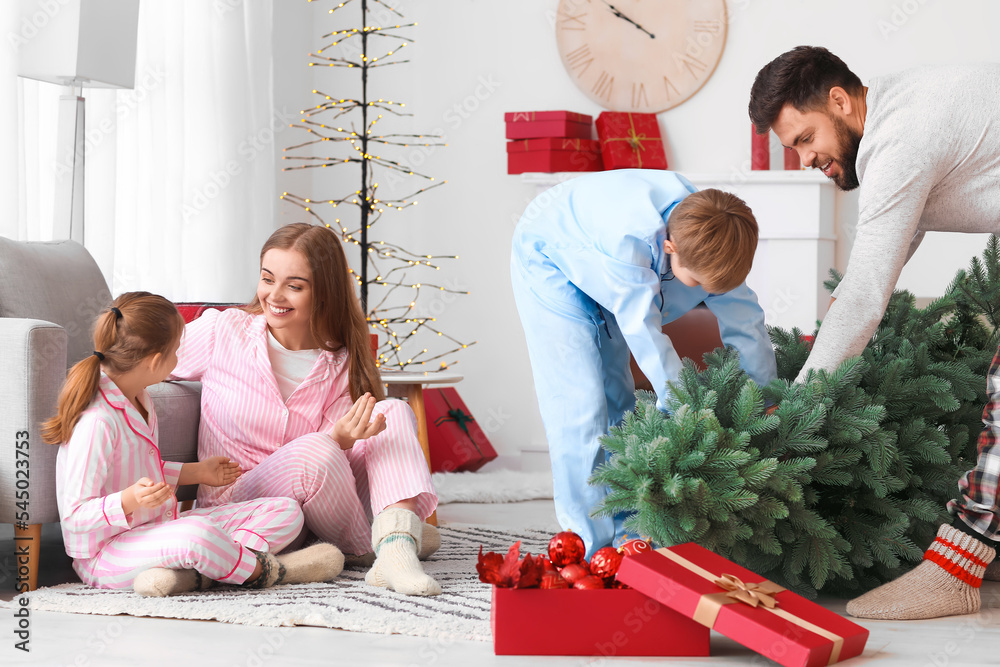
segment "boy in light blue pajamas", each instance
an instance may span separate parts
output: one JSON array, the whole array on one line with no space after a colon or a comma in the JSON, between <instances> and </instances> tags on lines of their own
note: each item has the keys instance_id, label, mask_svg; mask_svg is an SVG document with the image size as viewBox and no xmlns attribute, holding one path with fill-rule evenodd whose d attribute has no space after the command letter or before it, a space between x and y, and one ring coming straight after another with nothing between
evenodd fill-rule
<instances>
[{"instance_id":1,"label":"boy in light blue pajamas","mask_svg":"<svg viewBox=\"0 0 1000 667\"><path fill-rule=\"evenodd\" d=\"M661 327L704 302L718 319L722 341L739 351L743 369L760 385L776 377L775 357L755 294L745 284L757 242L757 225L749 208L738 197L715 190L697 191L687 179L669 171L617 170L590 174L563 183L543 193L528 206L513 235L511 266L513 291L524 330L552 464L556 513L562 529L576 531L585 541L588 558L598 549L624 539L623 518L591 518L590 513L608 491L586 483L596 466L605 459L598 439L634 408L634 382L629 369L629 350L656 391L658 408L665 410L667 382L678 378L682 362Z\"/></svg>"}]
</instances>

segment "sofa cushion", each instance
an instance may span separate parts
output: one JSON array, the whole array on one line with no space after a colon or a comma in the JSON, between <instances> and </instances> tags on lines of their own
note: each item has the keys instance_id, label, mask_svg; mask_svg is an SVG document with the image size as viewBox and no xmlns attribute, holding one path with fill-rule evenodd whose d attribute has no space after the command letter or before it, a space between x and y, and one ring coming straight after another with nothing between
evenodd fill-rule
<instances>
[{"instance_id":1,"label":"sofa cushion","mask_svg":"<svg viewBox=\"0 0 1000 667\"><path fill-rule=\"evenodd\" d=\"M18 242L0 236L0 318L24 318L48 321L63 327L67 334L67 367L71 366L92 352L92 327L97 315L112 302L112 296L99 268L84 246L72 241L44 242Z\"/></svg>"}]
</instances>

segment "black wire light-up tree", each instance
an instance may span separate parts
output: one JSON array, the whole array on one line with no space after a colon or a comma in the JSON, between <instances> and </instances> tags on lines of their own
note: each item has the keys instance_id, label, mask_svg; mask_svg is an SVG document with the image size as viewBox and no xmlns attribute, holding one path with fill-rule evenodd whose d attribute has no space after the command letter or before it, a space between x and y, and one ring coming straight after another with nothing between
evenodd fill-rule
<instances>
[{"instance_id":1,"label":"black wire light-up tree","mask_svg":"<svg viewBox=\"0 0 1000 667\"><path fill-rule=\"evenodd\" d=\"M281 198L305 210L317 223L339 230L343 241L359 246L359 267L351 270L358 283L362 307L373 331L379 334L378 362L381 367L401 370L441 360L474 343L463 343L436 328L436 318L418 314L417 303L422 288L463 295L468 292L408 278L416 271L440 270L437 261L459 257L416 253L387 240L372 240L370 230L387 213L398 212L417 204L417 195L447 183L416 171L401 160L379 155L383 148L398 151L406 148L446 146L437 135L385 133L375 129L385 115L413 116L402 111L404 104L369 95L369 70L410 62L397 55L413 41L397 32L418 24L369 25L370 19L383 24L404 20L404 16L385 0L343 0L327 12L332 15L350 5L360 8L360 27L333 30L321 37L329 42L310 56L309 67L351 68L360 73L360 95L355 99L312 91L323 99L314 107L301 111L301 121L290 126L308 132L310 139L285 149L283 159L297 163L282 170L340 167L336 173L351 165L359 166L360 187L344 195L303 197L285 191ZM393 187L411 178L422 179L426 184L400 197L392 193L381 199L376 174L384 174ZM444 350L429 351L426 347L410 351L432 334L448 340L451 345ZM324 149L328 142L346 150L346 155L332 156ZM337 208L345 204L359 213L337 217ZM442 360L438 368L424 370L442 370L451 364Z\"/></svg>"}]
</instances>

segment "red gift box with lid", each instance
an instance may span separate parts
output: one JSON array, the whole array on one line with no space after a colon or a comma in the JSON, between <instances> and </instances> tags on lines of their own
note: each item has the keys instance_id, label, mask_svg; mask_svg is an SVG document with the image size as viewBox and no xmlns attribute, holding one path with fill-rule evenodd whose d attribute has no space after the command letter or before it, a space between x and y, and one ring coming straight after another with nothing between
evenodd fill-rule
<instances>
[{"instance_id":1,"label":"red gift box with lid","mask_svg":"<svg viewBox=\"0 0 1000 667\"><path fill-rule=\"evenodd\" d=\"M616 112L602 112L598 117L596 124L602 152L604 168L608 170L625 168L668 169L664 146L655 114L647 114Z\"/></svg>"},{"instance_id":2,"label":"red gift box with lid","mask_svg":"<svg viewBox=\"0 0 1000 667\"><path fill-rule=\"evenodd\" d=\"M537 138L507 142L508 174L517 174L525 172L542 172L551 173L563 171L601 171L603 167L599 142L595 140L572 138Z\"/></svg>"},{"instance_id":3,"label":"red gift box with lid","mask_svg":"<svg viewBox=\"0 0 1000 667\"><path fill-rule=\"evenodd\" d=\"M501 588L493 586L491 619L495 655L544 655L615 656L709 656L709 630L690 619L686 618L635 590L625 589L581 590L573 589Z\"/></svg>"},{"instance_id":4,"label":"red gift box with lid","mask_svg":"<svg viewBox=\"0 0 1000 667\"><path fill-rule=\"evenodd\" d=\"M593 120L591 116L567 111L552 111L510 112L505 114L506 134L506 139L524 139L552 137L557 138L574 138L589 139L593 136L591 128Z\"/></svg>"},{"instance_id":5,"label":"red gift box with lid","mask_svg":"<svg viewBox=\"0 0 1000 667\"><path fill-rule=\"evenodd\" d=\"M435 388L422 390L428 431L428 445L432 472L474 471L496 458L497 454L486 436L454 388Z\"/></svg>"},{"instance_id":6,"label":"red gift box with lid","mask_svg":"<svg viewBox=\"0 0 1000 667\"><path fill-rule=\"evenodd\" d=\"M868 630L829 610L777 585L692 542L624 558L616 578L678 613L716 631L786 667L817 667L843 661L861 654L869 634Z\"/></svg>"}]
</instances>

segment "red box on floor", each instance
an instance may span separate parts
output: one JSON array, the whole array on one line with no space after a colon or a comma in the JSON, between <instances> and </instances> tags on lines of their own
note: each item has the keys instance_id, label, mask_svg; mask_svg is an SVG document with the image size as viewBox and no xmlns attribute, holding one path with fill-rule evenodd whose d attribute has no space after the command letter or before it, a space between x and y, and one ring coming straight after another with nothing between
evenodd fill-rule
<instances>
[{"instance_id":1,"label":"red box on floor","mask_svg":"<svg viewBox=\"0 0 1000 667\"><path fill-rule=\"evenodd\" d=\"M508 174L517 174L528 172L554 173L559 172L580 172L603 171L603 166L601 152L596 152L561 150L537 150L524 152L508 152Z\"/></svg>"},{"instance_id":2,"label":"red box on floor","mask_svg":"<svg viewBox=\"0 0 1000 667\"><path fill-rule=\"evenodd\" d=\"M493 587L491 620L495 655L548 655L613 656L709 656L709 630L693 621L674 612L636 590L624 589L589 590L524 588L520 589Z\"/></svg>"},{"instance_id":3,"label":"red box on floor","mask_svg":"<svg viewBox=\"0 0 1000 667\"><path fill-rule=\"evenodd\" d=\"M590 139L592 135L592 116L562 110L553 111L511 112L505 114L506 134L506 139L524 139L549 137Z\"/></svg>"},{"instance_id":4,"label":"red box on floor","mask_svg":"<svg viewBox=\"0 0 1000 667\"><path fill-rule=\"evenodd\" d=\"M596 124L599 139L601 144L604 167L609 170L625 168L664 169L668 168L663 141L655 114L647 114L616 112L602 112L598 117Z\"/></svg>"},{"instance_id":5,"label":"red box on floor","mask_svg":"<svg viewBox=\"0 0 1000 667\"><path fill-rule=\"evenodd\" d=\"M861 654L869 634L868 630L819 605L763 579L758 575L694 543L688 543L624 558L616 578L688 618L694 619L785 667L817 667L843 661ZM754 606L733 596L749 597L749 593L729 579L726 586L718 585L727 574L757 595L764 591L765 602ZM767 600L777 603L770 609ZM764 587L763 591L754 589L754 585Z\"/></svg>"},{"instance_id":6,"label":"red box on floor","mask_svg":"<svg viewBox=\"0 0 1000 667\"><path fill-rule=\"evenodd\" d=\"M485 434L472 416L454 388L435 388L422 390L428 431L428 445L432 472L476 471L486 463L496 458L497 454Z\"/></svg>"}]
</instances>

